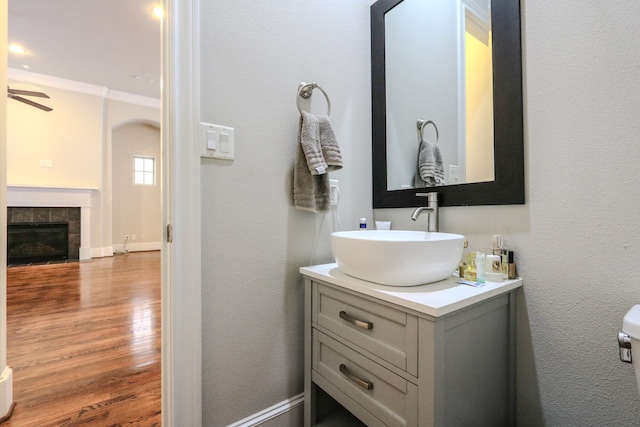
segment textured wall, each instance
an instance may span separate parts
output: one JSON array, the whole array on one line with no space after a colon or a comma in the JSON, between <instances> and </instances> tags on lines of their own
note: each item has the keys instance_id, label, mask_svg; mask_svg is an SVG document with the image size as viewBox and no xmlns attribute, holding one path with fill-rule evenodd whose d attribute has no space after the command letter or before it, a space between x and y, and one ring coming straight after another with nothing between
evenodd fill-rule
<instances>
[{"instance_id":1,"label":"textured wall","mask_svg":"<svg viewBox=\"0 0 640 427\"><path fill-rule=\"evenodd\" d=\"M223 2L201 1L201 120L235 128L235 162L202 159L202 219L203 409L203 425L214 427L227 425L303 392L303 338L302 319L303 289L298 267L330 261L329 234L338 222L333 214L319 215L298 211L292 205L292 171L296 150L299 114L296 107L296 93L299 82L317 81L330 97L332 105L331 119L342 149L344 169L330 175L340 181L340 205L338 211L344 228L356 228L359 216L371 217L369 15L370 0L280 0L276 2L240 0ZM321 92L314 91L312 113L324 113L326 107Z\"/></svg>"},{"instance_id":2,"label":"textured wall","mask_svg":"<svg viewBox=\"0 0 640 427\"><path fill-rule=\"evenodd\" d=\"M124 245L124 236L129 235L131 239L126 242L128 251L134 249L136 244L147 244L154 241L158 247L162 239L161 206L161 199L162 165L160 141L160 129L146 124L134 123L125 125L113 130L112 137L112 169L113 173L112 188L113 215L112 220L112 243ZM135 185L133 175L133 157L138 155L151 157L155 158L155 185L149 186ZM132 240L135 234L137 239Z\"/></svg>"},{"instance_id":3,"label":"textured wall","mask_svg":"<svg viewBox=\"0 0 640 427\"><path fill-rule=\"evenodd\" d=\"M525 206L457 208L444 208L441 212L441 229L467 234L474 249L489 248L491 234L503 233L508 247L515 249L525 285L519 296L518 335L518 426L631 426L640 423L640 401L632 366L619 362L616 337L626 311L640 300L636 269L640 247L637 237L640 233L639 137L640 97L640 26L636 23L640 13L640 3L618 0L608 2L539 0L523 2L523 25L527 201ZM408 220L411 209L375 211L378 219L392 218L398 227L424 227Z\"/></svg>"}]
</instances>

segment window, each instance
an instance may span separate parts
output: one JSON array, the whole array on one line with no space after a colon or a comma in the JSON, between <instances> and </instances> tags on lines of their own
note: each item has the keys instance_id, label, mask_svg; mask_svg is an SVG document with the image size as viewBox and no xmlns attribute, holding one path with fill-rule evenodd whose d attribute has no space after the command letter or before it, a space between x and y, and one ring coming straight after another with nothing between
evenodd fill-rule
<instances>
[{"instance_id":1,"label":"window","mask_svg":"<svg viewBox=\"0 0 640 427\"><path fill-rule=\"evenodd\" d=\"M146 156L139 156L135 155L134 158L134 184L139 185L155 185L155 158Z\"/></svg>"}]
</instances>

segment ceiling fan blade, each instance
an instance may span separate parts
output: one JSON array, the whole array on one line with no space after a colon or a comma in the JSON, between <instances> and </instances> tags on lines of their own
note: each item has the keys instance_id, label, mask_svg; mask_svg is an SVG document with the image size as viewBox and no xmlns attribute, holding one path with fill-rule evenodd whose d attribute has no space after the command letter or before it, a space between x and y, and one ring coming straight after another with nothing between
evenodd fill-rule
<instances>
[{"instance_id":1,"label":"ceiling fan blade","mask_svg":"<svg viewBox=\"0 0 640 427\"><path fill-rule=\"evenodd\" d=\"M11 94L19 95L32 96L37 97L50 98L48 95L42 92L29 91L25 90L14 89L8 88L8 93Z\"/></svg>"},{"instance_id":2,"label":"ceiling fan blade","mask_svg":"<svg viewBox=\"0 0 640 427\"><path fill-rule=\"evenodd\" d=\"M29 105L40 109L48 112L53 110L51 108L43 105L27 99L11 94L10 93L9 98L22 102Z\"/></svg>"}]
</instances>

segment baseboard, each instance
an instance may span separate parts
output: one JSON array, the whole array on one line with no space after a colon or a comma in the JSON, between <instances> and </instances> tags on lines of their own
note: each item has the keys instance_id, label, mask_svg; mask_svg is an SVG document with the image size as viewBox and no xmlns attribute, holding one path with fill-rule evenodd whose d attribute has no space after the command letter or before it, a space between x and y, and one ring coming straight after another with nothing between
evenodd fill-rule
<instances>
[{"instance_id":1,"label":"baseboard","mask_svg":"<svg viewBox=\"0 0 640 427\"><path fill-rule=\"evenodd\" d=\"M79 251L79 259L80 261L84 261L89 260L95 256L93 256L94 252L94 249L90 248L80 248Z\"/></svg>"},{"instance_id":2,"label":"baseboard","mask_svg":"<svg viewBox=\"0 0 640 427\"><path fill-rule=\"evenodd\" d=\"M3 371L0 377L0 419L6 420L10 417L12 412L15 405L13 401L13 388L12 384L13 374L12 369L6 366Z\"/></svg>"},{"instance_id":3,"label":"baseboard","mask_svg":"<svg viewBox=\"0 0 640 427\"><path fill-rule=\"evenodd\" d=\"M129 252L133 252L152 251L161 250L161 242L142 242L140 243L127 243L126 245L122 244L114 244L112 248L112 253L119 254Z\"/></svg>"},{"instance_id":4,"label":"baseboard","mask_svg":"<svg viewBox=\"0 0 640 427\"><path fill-rule=\"evenodd\" d=\"M264 427L268 424L275 426L284 426L285 424L276 420L280 418L285 418L290 416L292 411L300 410L300 420L302 416L302 408L304 401L304 394L302 393L270 407L230 425L227 427L250 427L262 425ZM290 427L296 427L300 425L300 421L290 423ZM292 418L299 418L294 416Z\"/></svg>"},{"instance_id":5,"label":"baseboard","mask_svg":"<svg viewBox=\"0 0 640 427\"><path fill-rule=\"evenodd\" d=\"M91 251L91 258L97 258L108 257L113 256L114 252L113 247L102 247L100 248L92 248Z\"/></svg>"}]
</instances>

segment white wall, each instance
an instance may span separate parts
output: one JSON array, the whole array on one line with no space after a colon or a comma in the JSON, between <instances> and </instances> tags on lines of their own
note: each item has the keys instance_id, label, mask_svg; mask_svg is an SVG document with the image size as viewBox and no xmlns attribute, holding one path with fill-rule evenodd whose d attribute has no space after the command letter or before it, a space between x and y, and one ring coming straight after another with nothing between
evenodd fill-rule
<instances>
[{"instance_id":1,"label":"white wall","mask_svg":"<svg viewBox=\"0 0 640 427\"><path fill-rule=\"evenodd\" d=\"M100 187L101 151L103 140L102 118L103 114L102 97L45 86L27 84L12 80L9 83L12 88L41 91L47 93L52 99L33 99L54 109L48 113L14 100L8 101L8 154L7 177L8 185L14 185L87 188L96 189ZM51 161L51 167L41 166L40 160Z\"/></svg>"},{"instance_id":2,"label":"white wall","mask_svg":"<svg viewBox=\"0 0 640 427\"><path fill-rule=\"evenodd\" d=\"M159 250L161 243L161 183L160 130L156 127L142 123L130 123L113 130L112 137L113 179L112 196L113 208L112 225L113 245L115 250L135 251L140 250ZM134 156L142 156L154 158L156 181L154 185L134 185L133 160ZM125 235L129 235L129 240L125 240Z\"/></svg>"},{"instance_id":3,"label":"white wall","mask_svg":"<svg viewBox=\"0 0 640 427\"><path fill-rule=\"evenodd\" d=\"M98 232L100 240L100 246L107 255L115 242L116 246L121 237L113 232L113 214L115 213L112 203L114 171L113 166L113 132L117 129L132 123L145 124L154 127L160 127L160 112L159 101L125 94L116 93L117 98L107 98L104 125L106 136L106 142L102 148L102 159L104 167L102 171L102 192L104 196L98 201L99 207L101 228ZM131 230L127 233L141 234L143 230L139 229ZM161 182L160 175L157 182ZM158 161L161 165L160 155ZM122 95L127 95L122 99Z\"/></svg>"},{"instance_id":4,"label":"white wall","mask_svg":"<svg viewBox=\"0 0 640 427\"><path fill-rule=\"evenodd\" d=\"M369 0L283 0L275 2L241 0L230 2L201 2L201 119L205 121L235 128L235 161L202 160L202 203L203 425L214 427L230 424L303 392L303 289L298 267L331 261L328 232L333 230L333 215L317 215L296 210L292 205L292 172L297 146L298 112L296 106L296 95L299 82L316 81L329 95L332 105L331 120L342 149L344 169L330 175L340 181L340 204L338 211L344 228L356 228L360 217L371 217L371 169L369 21ZM312 112L324 114L326 107L321 92L314 91Z\"/></svg>"},{"instance_id":5,"label":"white wall","mask_svg":"<svg viewBox=\"0 0 640 427\"><path fill-rule=\"evenodd\" d=\"M464 233L474 249L489 249L492 234L503 233L508 246L516 252L519 272L524 279L524 290L519 293L517 325L518 347L518 426L636 426L640 417L640 400L632 367L619 361L616 336L624 315L632 305L640 303L640 293L636 273L640 248L637 237L640 233L640 186L638 180L640 96L640 28L637 24L640 3L627 1L597 2L537 0L523 2L523 27L525 107L526 206L443 208L441 212L441 230ZM376 210L377 219L393 218L395 227L426 227L422 218L417 225L409 220L411 209Z\"/></svg>"}]
</instances>

